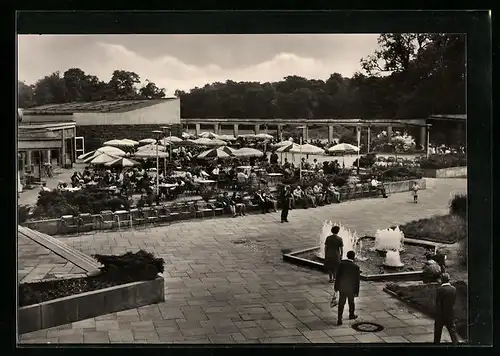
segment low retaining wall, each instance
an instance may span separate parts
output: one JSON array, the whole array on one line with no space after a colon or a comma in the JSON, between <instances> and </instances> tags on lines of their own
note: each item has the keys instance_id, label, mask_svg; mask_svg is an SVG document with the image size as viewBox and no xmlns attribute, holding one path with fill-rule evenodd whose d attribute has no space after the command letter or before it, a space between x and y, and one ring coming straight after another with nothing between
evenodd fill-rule
<instances>
[{"instance_id":1,"label":"low retaining wall","mask_svg":"<svg viewBox=\"0 0 500 356\"><path fill-rule=\"evenodd\" d=\"M18 313L18 332L21 334L66 324L98 316L120 311L139 307L165 301L164 278L159 275L155 280L135 282L57 299L37 304L19 308Z\"/></svg>"},{"instance_id":2,"label":"low retaining wall","mask_svg":"<svg viewBox=\"0 0 500 356\"><path fill-rule=\"evenodd\" d=\"M394 193L405 192L409 192L415 181L415 180L406 180L408 181L388 182L384 183L384 185L388 194ZM416 180L417 181L419 186L421 190L426 188L426 181L423 177L422 179Z\"/></svg>"},{"instance_id":3,"label":"low retaining wall","mask_svg":"<svg viewBox=\"0 0 500 356\"><path fill-rule=\"evenodd\" d=\"M423 169L422 172L424 177L433 178L463 178L467 177L467 167L450 167L452 168L434 169Z\"/></svg>"}]
</instances>

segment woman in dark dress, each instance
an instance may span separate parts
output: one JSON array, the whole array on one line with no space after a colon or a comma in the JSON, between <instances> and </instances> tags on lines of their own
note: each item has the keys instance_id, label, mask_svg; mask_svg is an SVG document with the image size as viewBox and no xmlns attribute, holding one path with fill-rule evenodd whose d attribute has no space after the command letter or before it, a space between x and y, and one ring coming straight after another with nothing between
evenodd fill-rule
<instances>
[{"instance_id":1,"label":"woman in dark dress","mask_svg":"<svg viewBox=\"0 0 500 356\"><path fill-rule=\"evenodd\" d=\"M342 238L337 235L340 230L339 226L334 226L331 230L332 234L326 238L325 243L325 250L324 269L328 272L329 276L329 283L333 283L338 265L339 265L342 258L343 252L343 242Z\"/></svg>"}]
</instances>

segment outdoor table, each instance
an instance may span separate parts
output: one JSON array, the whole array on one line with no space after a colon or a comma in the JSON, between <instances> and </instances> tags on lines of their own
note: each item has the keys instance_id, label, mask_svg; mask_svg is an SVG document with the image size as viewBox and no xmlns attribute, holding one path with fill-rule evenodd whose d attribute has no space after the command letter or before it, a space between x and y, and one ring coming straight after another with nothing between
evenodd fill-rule
<instances>
[{"instance_id":1,"label":"outdoor table","mask_svg":"<svg viewBox=\"0 0 500 356\"><path fill-rule=\"evenodd\" d=\"M81 188L79 187L68 187L64 188L60 188L61 191L66 191L73 192L81 190Z\"/></svg>"}]
</instances>

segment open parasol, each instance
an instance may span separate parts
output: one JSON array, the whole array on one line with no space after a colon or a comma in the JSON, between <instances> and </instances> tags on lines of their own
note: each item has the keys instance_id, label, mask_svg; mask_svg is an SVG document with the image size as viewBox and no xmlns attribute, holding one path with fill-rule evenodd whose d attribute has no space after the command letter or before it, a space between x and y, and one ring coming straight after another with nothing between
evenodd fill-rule
<instances>
[{"instance_id":1,"label":"open parasol","mask_svg":"<svg viewBox=\"0 0 500 356\"><path fill-rule=\"evenodd\" d=\"M122 157L113 161L105 163L104 165L107 166L113 166L130 167L140 165L140 163L131 159Z\"/></svg>"},{"instance_id":2,"label":"open parasol","mask_svg":"<svg viewBox=\"0 0 500 356\"><path fill-rule=\"evenodd\" d=\"M218 139L226 141L230 141L237 140L235 139L237 138L232 135L220 135L218 138Z\"/></svg>"},{"instance_id":3,"label":"open parasol","mask_svg":"<svg viewBox=\"0 0 500 356\"><path fill-rule=\"evenodd\" d=\"M138 148L138 151L148 151L146 150L156 151L156 146L158 146L158 150L161 151L166 151L167 149L166 147L162 145L150 144L148 145L142 146Z\"/></svg>"},{"instance_id":4,"label":"open parasol","mask_svg":"<svg viewBox=\"0 0 500 356\"><path fill-rule=\"evenodd\" d=\"M343 159L343 165L345 165L345 159L344 155L347 154L345 153L350 154L359 152L359 147L346 143L342 143L335 145L327 149L328 152L331 152L342 153Z\"/></svg>"},{"instance_id":5,"label":"open parasol","mask_svg":"<svg viewBox=\"0 0 500 356\"><path fill-rule=\"evenodd\" d=\"M158 155L158 158L166 158L168 157L168 153L167 152L163 152L158 150L158 152L155 150L140 150L136 152L135 152L134 156L136 157L143 158L156 158Z\"/></svg>"},{"instance_id":6,"label":"open parasol","mask_svg":"<svg viewBox=\"0 0 500 356\"><path fill-rule=\"evenodd\" d=\"M198 145L207 146L222 146L227 144L226 142L218 139L200 138L199 139L192 141Z\"/></svg>"},{"instance_id":7,"label":"open parasol","mask_svg":"<svg viewBox=\"0 0 500 356\"><path fill-rule=\"evenodd\" d=\"M104 146L123 147L133 147L136 145L134 144L126 141L120 140L114 139L116 140L111 140L107 141L103 144Z\"/></svg>"},{"instance_id":8,"label":"open parasol","mask_svg":"<svg viewBox=\"0 0 500 356\"><path fill-rule=\"evenodd\" d=\"M291 153L300 153L308 155L317 155L325 153L323 152L325 151L321 148L310 144L305 144L301 145L298 145L294 147L293 146L290 150Z\"/></svg>"},{"instance_id":9,"label":"open parasol","mask_svg":"<svg viewBox=\"0 0 500 356\"><path fill-rule=\"evenodd\" d=\"M123 139L120 141L131 144L135 146L138 146L139 144L139 142L134 140L128 139L124 138L126 139Z\"/></svg>"},{"instance_id":10,"label":"open parasol","mask_svg":"<svg viewBox=\"0 0 500 356\"><path fill-rule=\"evenodd\" d=\"M120 158L121 157L119 157L104 153L103 153L98 156L95 157L87 163L89 163L94 165L103 164L114 161Z\"/></svg>"},{"instance_id":11,"label":"open parasol","mask_svg":"<svg viewBox=\"0 0 500 356\"><path fill-rule=\"evenodd\" d=\"M207 138L211 139L212 138L216 139L220 136L212 132L203 132L199 134L198 137L203 138Z\"/></svg>"},{"instance_id":12,"label":"open parasol","mask_svg":"<svg viewBox=\"0 0 500 356\"><path fill-rule=\"evenodd\" d=\"M152 138L145 138L147 139L143 139L139 141L139 144L145 145L148 144L156 143L156 140Z\"/></svg>"},{"instance_id":13,"label":"open parasol","mask_svg":"<svg viewBox=\"0 0 500 356\"><path fill-rule=\"evenodd\" d=\"M241 157L261 157L265 154L264 153L256 149L250 148L240 148L242 149L235 150L233 153L234 156Z\"/></svg>"},{"instance_id":14,"label":"open parasol","mask_svg":"<svg viewBox=\"0 0 500 356\"><path fill-rule=\"evenodd\" d=\"M229 158L232 156L223 149L225 148L217 148L215 149L211 149L203 152L198 155L197 158L202 159L214 159L218 158L221 159L225 158Z\"/></svg>"},{"instance_id":15,"label":"open parasol","mask_svg":"<svg viewBox=\"0 0 500 356\"><path fill-rule=\"evenodd\" d=\"M273 139L273 136L266 133L258 133L260 134L256 134L254 137L258 139L268 140Z\"/></svg>"}]
</instances>

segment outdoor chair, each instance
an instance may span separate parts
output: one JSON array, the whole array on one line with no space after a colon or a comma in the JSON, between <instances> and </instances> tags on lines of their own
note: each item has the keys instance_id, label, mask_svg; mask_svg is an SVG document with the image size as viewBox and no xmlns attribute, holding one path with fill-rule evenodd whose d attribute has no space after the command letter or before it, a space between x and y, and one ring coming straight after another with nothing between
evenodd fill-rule
<instances>
[{"instance_id":1,"label":"outdoor chair","mask_svg":"<svg viewBox=\"0 0 500 356\"><path fill-rule=\"evenodd\" d=\"M143 216L146 220L149 226L154 225L154 224L158 219L157 211L154 209L150 207L147 207L142 209Z\"/></svg>"},{"instance_id":2,"label":"outdoor chair","mask_svg":"<svg viewBox=\"0 0 500 356\"><path fill-rule=\"evenodd\" d=\"M196 211L196 215L199 216L197 215L201 216L202 220L205 216L205 214L208 214L212 216L215 216L215 210L207 206L207 202L200 207L198 204L198 208Z\"/></svg>"},{"instance_id":3,"label":"outdoor chair","mask_svg":"<svg viewBox=\"0 0 500 356\"><path fill-rule=\"evenodd\" d=\"M132 222L131 221L131 226L134 226L145 225L146 221L145 215L144 215L143 211L137 208L133 208L135 209L130 209L130 218Z\"/></svg>"},{"instance_id":4,"label":"outdoor chair","mask_svg":"<svg viewBox=\"0 0 500 356\"><path fill-rule=\"evenodd\" d=\"M78 215L79 233L83 231L91 231L95 235L94 216L89 213L82 213Z\"/></svg>"},{"instance_id":5,"label":"outdoor chair","mask_svg":"<svg viewBox=\"0 0 500 356\"><path fill-rule=\"evenodd\" d=\"M178 220L180 217L179 206L177 203L173 203L175 204L172 204L170 208L169 207L170 215L171 219L174 220Z\"/></svg>"},{"instance_id":6,"label":"outdoor chair","mask_svg":"<svg viewBox=\"0 0 500 356\"><path fill-rule=\"evenodd\" d=\"M101 211L99 215L100 223L100 229L104 229L102 228L105 227L114 228L116 225L116 221L114 215L114 214L111 210L107 210L105 211Z\"/></svg>"},{"instance_id":7,"label":"outdoor chair","mask_svg":"<svg viewBox=\"0 0 500 356\"><path fill-rule=\"evenodd\" d=\"M126 210L118 210L117 212L116 210L114 215L118 229L119 229L123 226L130 227L132 226L131 221L130 212Z\"/></svg>"},{"instance_id":8,"label":"outdoor chair","mask_svg":"<svg viewBox=\"0 0 500 356\"><path fill-rule=\"evenodd\" d=\"M222 215L224 214L224 209L221 207L217 205L217 201L214 199L210 199L209 202L213 207L213 213L215 217L217 214Z\"/></svg>"},{"instance_id":9,"label":"outdoor chair","mask_svg":"<svg viewBox=\"0 0 500 356\"><path fill-rule=\"evenodd\" d=\"M158 223L166 221L168 221L170 217L170 215L169 211L165 207L160 205L161 206L157 206L153 209L155 209L157 218L156 221Z\"/></svg>"},{"instance_id":10,"label":"outdoor chair","mask_svg":"<svg viewBox=\"0 0 500 356\"><path fill-rule=\"evenodd\" d=\"M79 226L78 219L74 217L71 215L65 215L61 217L61 223L64 232L74 232L76 231L78 237L79 233Z\"/></svg>"}]
</instances>

